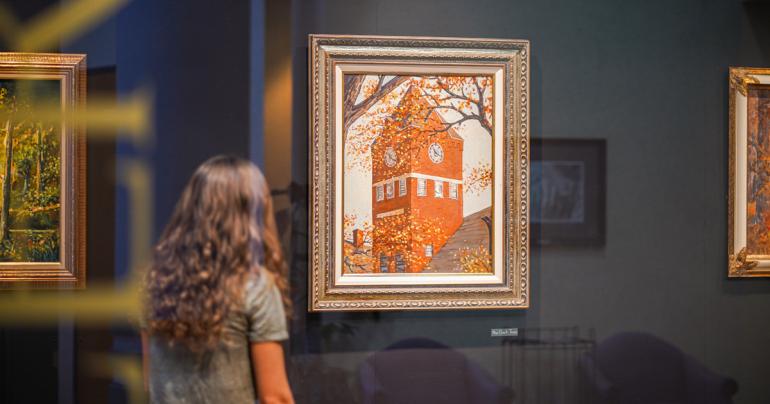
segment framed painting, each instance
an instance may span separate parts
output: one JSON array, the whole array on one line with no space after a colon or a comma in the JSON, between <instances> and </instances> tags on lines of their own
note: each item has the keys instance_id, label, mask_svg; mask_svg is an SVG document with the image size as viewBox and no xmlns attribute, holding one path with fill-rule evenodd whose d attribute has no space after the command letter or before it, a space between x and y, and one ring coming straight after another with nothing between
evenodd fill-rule
<instances>
[{"instance_id":1,"label":"framed painting","mask_svg":"<svg viewBox=\"0 0 770 404\"><path fill-rule=\"evenodd\" d=\"M602 139L532 139L531 185L531 210L532 240L533 244L544 247L601 247L605 244L606 200L606 141Z\"/></svg>"},{"instance_id":2,"label":"framed painting","mask_svg":"<svg viewBox=\"0 0 770 404\"><path fill-rule=\"evenodd\" d=\"M529 42L521 40L310 35L310 171L311 181L310 254L311 258L309 310L313 311L471 309L505 309L529 307L529 228Z\"/></svg>"},{"instance_id":3,"label":"framed painting","mask_svg":"<svg viewBox=\"0 0 770 404\"><path fill-rule=\"evenodd\" d=\"M85 286L86 228L86 156L84 129L74 120L65 118L78 112L85 104L86 78L85 55L26 53L0 53L0 288L79 288Z\"/></svg>"},{"instance_id":4,"label":"framed painting","mask_svg":"<svg viewBox=\"0 0 770 404\"><path fill-rule=\"evenodd\" d=\"M770 277L770 69L746 68L731 68L729 75L729 185L728 220L728 277Z\"/></svg>"}]
</instances>

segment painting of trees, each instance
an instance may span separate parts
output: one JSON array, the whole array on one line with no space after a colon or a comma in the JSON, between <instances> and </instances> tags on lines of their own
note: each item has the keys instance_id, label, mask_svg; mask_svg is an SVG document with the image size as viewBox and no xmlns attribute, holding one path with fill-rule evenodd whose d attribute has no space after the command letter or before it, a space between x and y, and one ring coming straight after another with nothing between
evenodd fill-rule
<instances>
[{"instance_id":1,"label":"painting of trees","mask_svg":"<svg viewBox=\"0 0 770 404\"><path fill-rule=\"evenodd\" d=\"M763 89L753 89L749 92L748 101L748 193L747 219L748 229L747 246L750 254L770 255L770 91Z\"/></svg>"},{"instance_id":2,"label":"painting of trees","mask_svg":"<svg viewBox=\"0 0 770 404\"><path fill-rule=\"evenodd\" d=\"M59 83L52 80L28 80L24 83L14 80L0 80L0 262L55 262L59 260L59 250L61 150L61 142L58 128L54 125L34 119L34 105L59 101Z\"/></svg>"}]
</instances>

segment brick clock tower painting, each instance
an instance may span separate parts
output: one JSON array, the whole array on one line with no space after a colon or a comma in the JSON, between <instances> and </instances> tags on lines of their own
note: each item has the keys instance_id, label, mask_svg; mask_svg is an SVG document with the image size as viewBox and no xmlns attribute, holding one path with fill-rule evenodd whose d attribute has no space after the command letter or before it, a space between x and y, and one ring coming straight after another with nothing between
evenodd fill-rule
<instances>
[{"instance_id":1,"label":"brick clock tower painting","mask_svg":"<svg viewBox=\"0 0 770 404\"><path fill-rule=\"evenodd\" d=\"M357 97L350 102L350 109L362 104L365 109L347 125L344 154L345 182L343 201L344 211L343 273L383 274L492 273L492 144L492 78L483 76L396 76L350 75L345 77L346 90L357 91Z\"/></svg>"},{"instance_id":2,"label":"brick clock tower painting","mask_svg":"<svg viewBox=\"0 0 770 404\"><path fill-rule=\"evenodd\" d=\"M502 39L366 36L313 34L309 36L309 138L308 309L314 311L521 309L529 306L529 44L527 40Z\"/></svg>"}]
</instances>

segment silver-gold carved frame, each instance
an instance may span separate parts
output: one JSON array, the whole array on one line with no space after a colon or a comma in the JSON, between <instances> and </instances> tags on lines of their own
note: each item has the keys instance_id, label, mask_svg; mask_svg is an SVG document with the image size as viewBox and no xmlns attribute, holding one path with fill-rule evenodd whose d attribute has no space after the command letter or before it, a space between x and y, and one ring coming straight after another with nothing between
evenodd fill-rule
<instances>
[{"instance_id":1,"label":"silver-gold carved frame","mask_svg":"<svg viewBox=\"0 0 770 404\"><path fill-rule=\"evenodd\" d=\"M61 132L60 232L60 262L43 263L31 262L0 262L0 289L27 288L60 289L65 288L84 288L86 283L86 149L85 128L82 122L64 117L73 116L85 108L86 98L86 56L81 54L35 53L0 53L0 78L24 80L44 79L60 81L61 95Z\"/></svg>"},{"instance_id":2,"label":"silver-gold carved frame","mask_svg":"<svg viewBox=\"0 0 770 404\"><path fill-rule=\"evenodd\" d=\"M529 41L523 40L414 37L309 35L309 172L310 180L309 257L309 311L434 310L475 309L521 309L529 307L529 111ZM477 66L494 65L502 67L503 154L502 209L502 257L504 270L499 284L489 285L467 284L403 286L339 286L334 282L335 243L342 240L335 240L335 182L336 152L335 121L335 67L344 63L459 65Z\"/></svg>"}]
</instances>

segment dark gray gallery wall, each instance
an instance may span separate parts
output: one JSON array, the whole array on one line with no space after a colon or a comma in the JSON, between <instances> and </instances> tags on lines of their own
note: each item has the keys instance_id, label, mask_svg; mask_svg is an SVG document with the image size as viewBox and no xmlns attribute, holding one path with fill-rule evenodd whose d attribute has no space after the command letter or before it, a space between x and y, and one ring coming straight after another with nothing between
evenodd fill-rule
<instances>
[{"instance_id":1,"label":"dark gray gallery wall","mask_svg":"<svg viewBox=\"0 0 770 404\"><path fill-rule=\"evenodd\" d=\"M340 321L355 327L358 336L344 339L344 345L326 339L310 349L338 351L375 351L406 336L426 336L456 347L491 346L500 343L488 337L490 327L511 326L526 327L573 326L596 329L600 339L621 331L646 331L670 341L714 369L739 380L738 403L759 403L770 399L770 387L764 375L770 374L770 324L766 321L770 307L770 280L726 280L727 73L729 65L770 66L770 4L721 0L644 1L498 0L361 0L295 0L294 177L306 183L306 33L455 36L530 39L532 47L531 92L533 138L602 138L607 140L607 246L598 249L534 250L532 260L532 308L517 312L394 313L309 316L309 327L323 328ZM294 271L307 266L295 257Z\"/></svg>"},{"instance_id":2,"label":"dark gray gallery wall","mask_svg":"<svg viewBox=\"0 0 770 404\"><path fill-rule=\"evenodd\" d=\"M207 158L220 153L249 157L250 107L250 36L251 10L249 1L228 1L218 5L204 0L178 2L171 1L133 0L121 11L117 20L117 84L120 97L128 97L144 87L152 92L153 105L152 128L154 143L138 153L154 168L153 196L155 212L156 234L163 227L183 187L195 168ZM119 156L130 157L138 151L119 144Z\"/></svg>"},{"instance_id":3,"label":"dark gray gallery wall","mask_svg":"<svg viewBox=\"0 0 770 404\"><path fill-rule=\"evenodd\" d=\"M576 326L596 329L600 339L624 330L641 330L666 338L718 371L736 378L741 383L737 403L765 403L770 397L770 367L769 280L726 280L727 66L770 66L770 5L729 0L630 1L510 0L292 0L293 47L292 156L286 156L299 190L307 183L307 96L306 33L414 35L520 38L532 40L532 136L548 138L605 138L608 146L607 244L600 249L532 250L532 309L514 312L366 313L304 316L299 303L293 331L292 353L374 351L406 337L427 336L457 348L492 347L500 342L489 337L490 327ZM258 1L175 1L133 0L104 28L91 35L95 66L106 67L114 60L118 98L128 97L139 88L152 89L154 144L140 150L118 142L114 176L106 164L104 172L117 179L123 159L140 158L154 168L153 203L156 235L164 224L185 181L198 164L215 153L259 154L255 128L261 106L253 93L259 74L254 71L260 51L250 42L261 19L253 7ZM56 348L55 332L4 329L0 334L0 401L53 402L57 375L51 359ZM113 261L118 276L124 273L132 218L127 216L128 198L123 190L114 191L105 178L89 199L114 207L114 235L98 232L108 226L89 228L89 234L115 246L113 250L89 249L89 262ZM306 220L301 192L297 192L291 251L295 301L302 303L306 292ZM14 1L14 8L27 19L52 1ZM101 221L110 221L110 214L94 213ZM352 327L354 335L347 335L341 323ZM116 352L127 348L116 342Z\"/></svg>"}]
</instances>

